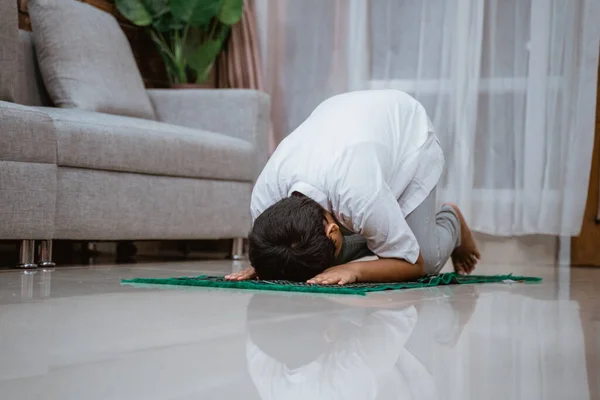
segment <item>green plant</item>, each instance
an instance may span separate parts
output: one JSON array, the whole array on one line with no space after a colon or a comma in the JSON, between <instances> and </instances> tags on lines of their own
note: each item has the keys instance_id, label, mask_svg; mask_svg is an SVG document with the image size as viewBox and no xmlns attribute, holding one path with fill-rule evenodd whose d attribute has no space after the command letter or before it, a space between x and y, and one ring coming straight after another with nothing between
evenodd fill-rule
<instances>
[{"instance_id":1,"label":"green plant","mask_svg":"<svg viewBox=\"0 0 600 400\"><path fill-rule=\"evenodd\" d=\"M152 39L156 45L163 59L171 83L202 83L207 80L214 63L228 36L231 26L241 19L243 8L243 0L116 0L117 9L129 20L136 25L146 27Z\"/></svg>"}]
</instances>

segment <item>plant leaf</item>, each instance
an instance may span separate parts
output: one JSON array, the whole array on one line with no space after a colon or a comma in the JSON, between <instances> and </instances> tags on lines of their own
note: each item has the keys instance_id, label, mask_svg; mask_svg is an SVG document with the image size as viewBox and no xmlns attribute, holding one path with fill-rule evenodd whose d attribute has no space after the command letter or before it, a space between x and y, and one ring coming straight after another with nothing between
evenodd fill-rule
<instances>
[{"instance_id":1,"label":"plant leaf","mask_svg":"<svg viewBox=\"0 0 600 400\"><path fill-rule=\"evenodd\" d=\"M218 17L219 21L227 25L233 25L240 21L243 13L243 0L222 0L222 4Z\"/></svg>"},{"instance_id":2,"label":"plant leaf","mask_svg":"<svg viewBox=\"0 0 600 400\"><path fill-rule=\"evenodd\" d=\"M208 40L199 47L188 56L188 65L197 73L199 83L203 81L207 78L210 69L221 49L223 41L218 39L216 40Z\"/></svg>"},{"instance_id":3,"label":"plant leaf","mask_svg":"<svg viewBox=\"0 0 600 400\"><path fill-rule=\"evenodd\" d=\"M162 32L166 32L175 30L182 29L184 25L183 21L175 18L172 14L168 13L161 16L153 21L152 25L157 31Z\"/></svg>"},{"instance_id":4,"label":"plant leaf","mask_svg":"<svg viewBox=\"0 0 600 400\"><path fill-rule=\"evenodd\" d=\"M230 29L231 29L230 26L226 25L221 25L221 29L220 29L217 34L217 38L219 41L220 39L223 45L229 37Z\"/></svg>"},{"instance_id":5,"label":"plant leaf","mask_svg":"<svg viewBox=\"0 0 600 400\"><path fill-rule=\"evenodd\" d=\"M154 17L159 13L167 9L168 5L168 0L142 0L143 4L153 17Z\"/></svg>"},{"instance_id":6,"label":"plant leaf","mask_svg":"<svg viewBox=\"0 0 600 400\"><path fill-rule=\"evenodd\" d=\"M145 7L140 0L116 0L116 5L118 9L125 17L136 25L141 26L146 26L152 23L152 17L148 10Z\"/></svg>"},{"instance_id":7,"label":"plant leaf","mask_svg":"<svg viewBox=\"0 0 600 400\"><path fill-rule=\"evenodd\" d=\"M221 0L171 0L170 3L171 11L174 16L191 25L192 26L207 26L213 17L214 18L220 11Z\"/></svg>"},{"instance_id":8,"label":"plant leaf","mask_svg":"<svg viewBox=\"0 0 600 400\"><path fill-rule=\"evenodd\" d=\"M155 32L153 30L149 30L150 35L157 48L160 55L163 60L167 73L170 83L177 83L177 71L172 58L171 59L170 50L166 48Z\"/></svg>"},{"instance_id":9,"label":"plant leaf","mask_svg":"<svg viewBox=\"0 0 600 400\"><path fill-rule=\"evenodd\" d=\"M185 42L183 45L184 56L187 60L190 54L194 52L199 46L201 46L206 36L202 29L195 27L189 29L187 37Z\"/></svg>"}]
</instances>

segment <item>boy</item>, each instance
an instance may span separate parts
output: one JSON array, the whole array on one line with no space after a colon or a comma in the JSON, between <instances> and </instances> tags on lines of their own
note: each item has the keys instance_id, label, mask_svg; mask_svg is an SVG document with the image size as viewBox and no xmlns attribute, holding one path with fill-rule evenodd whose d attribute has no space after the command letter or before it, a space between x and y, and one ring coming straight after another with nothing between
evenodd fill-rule
<instances>
[{"instance_id":1,"label":"boy","mask_svg":"<svg viewBox=\"0 0 600 400\"><path fill-rule=\"evenodd\" d=\"M463 274L471 273L480 256L471 233L458 207L447 203L437 214L435 207L435 188L442 172L444 160L441 148L423 106L408 94L393 90L354 91L335 96L320 104L306 120L278 146L257 181L252 195L251 210L254 223L249 236L249 254L252 267L226 277L232 280L259 278L269 280L280 279L322 284L344 284L356 282L385 282L414 280L426 274L437 274L451 255L456 272ZM370 251L379 256L377 260L347 263L365 254L360 236ZM344 233L361 235L348 238Z\"/></svg>"}]
</instances>

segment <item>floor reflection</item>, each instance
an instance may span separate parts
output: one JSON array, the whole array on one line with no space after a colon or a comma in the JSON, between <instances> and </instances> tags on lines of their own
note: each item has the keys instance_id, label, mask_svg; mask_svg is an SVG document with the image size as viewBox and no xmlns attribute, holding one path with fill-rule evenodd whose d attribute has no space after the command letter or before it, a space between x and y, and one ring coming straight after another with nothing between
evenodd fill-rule
<instances>
[{"instance_id":1,"label":"floor reflection","mask_svg":"<svg viewBox=\"0 0 600 400\"><path fill-rule=\"evenodd\" d=\"M409 305L392 303L386 296L372 296L368 305L361 307L341 303L339 298L297 296L273 298L271 294L255 294L249 303L247 321L248 333L246 351L249 373L262 399L478 399L590 399L582 324L577 301L561 301L540 299L526 296L519 291L494 285L462 287L459 295L450 288L418 291L423 297Z\"/></svg>"},{"instance_id":2,"label":"floor reflection","mask_svg":"<svg viewBox=\"0 0 600 400\"><path fill-rule=\"evenodd\" d=\"M267 293L201 288L139 288L120 285L121 278L221 274L244 265L221 262L136 265L0 272L0 399L54 398L59 399L244 399L474 399L600 399L600 270L571 268L569 274L559 275L554 267L491 266L488 273L504 273L511 270L520 275L544 276L544 282L538 285L502 284L452 286L387 292L364 296L317 296L276 292Z\"/></svg>"},{"instance_id":3,"label":"floor reflection","mask_svg":"<svg viewBox=\"0 0 600 400\"><path fill-rule=\"evenodd\" d=\"M36 298L46 298L51 296L52 273L56 270L53 268L42 268L34 270L26 270L20 272L20 297L22 301L32 300ZM38 291L34 291L34 287L38 287Z\"/></svg>"},{"instance_id":4,"label":"floor reflection","mask_svg":"<svg viewBox=\"0 0 600 400\"><path fill-rule=\"evenodd\" d=\"M579 304L584 337L584 346L586 358L587 374L588 383L591 399L600 399L600 268L572 267L570 273L570 297Z\"/></svg>"}]
</instances>

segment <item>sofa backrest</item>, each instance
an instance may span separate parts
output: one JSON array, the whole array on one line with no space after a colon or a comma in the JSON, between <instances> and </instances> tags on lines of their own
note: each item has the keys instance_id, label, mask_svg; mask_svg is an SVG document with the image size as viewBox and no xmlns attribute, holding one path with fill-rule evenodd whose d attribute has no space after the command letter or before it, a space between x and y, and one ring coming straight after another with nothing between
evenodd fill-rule
<instances>
[{"instance_id":1,"label":"sofa backrest","mask_svg":"<svg viewBox=\"0 0 600 400\"><path fill-rule=\"evenodd\" d=\"M19 30L18 35L19 44L18 51L19 53L16 82L17 84L14 88L14 97L15 102L25 105L38 106L53 106L45 88L43 82L36 59L33 38L31 32Z\"/></svg>"}]
</instances>

